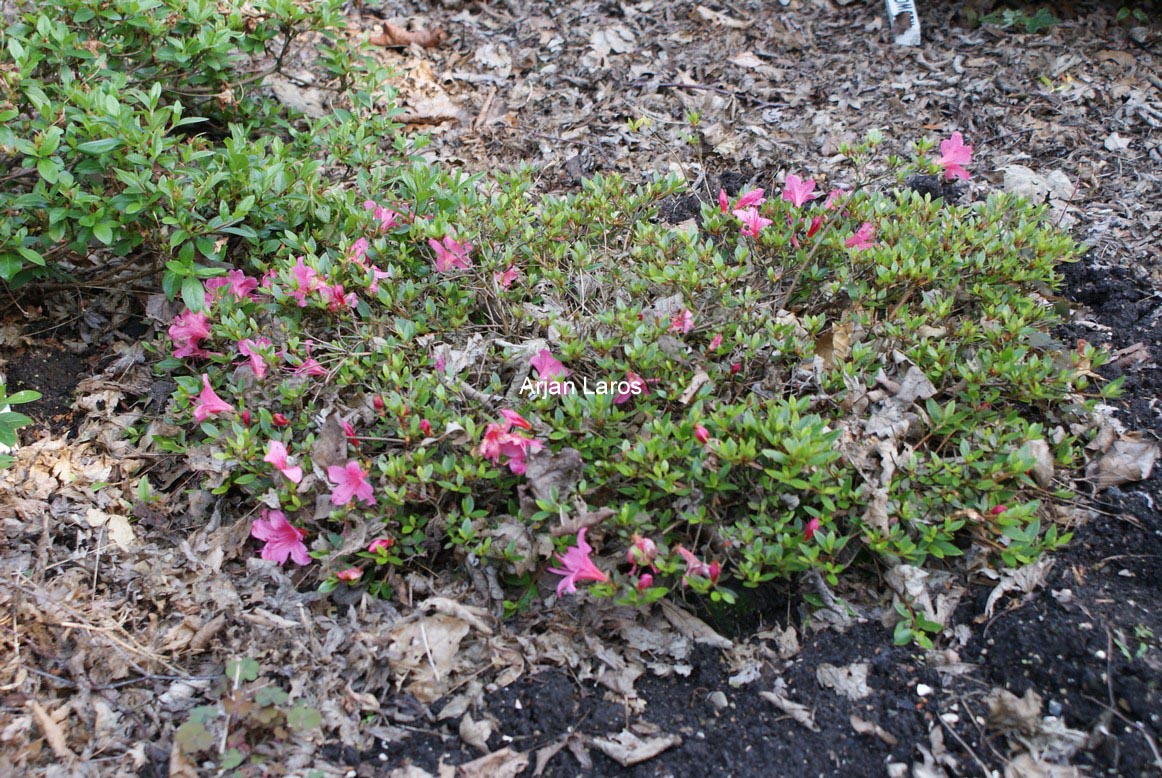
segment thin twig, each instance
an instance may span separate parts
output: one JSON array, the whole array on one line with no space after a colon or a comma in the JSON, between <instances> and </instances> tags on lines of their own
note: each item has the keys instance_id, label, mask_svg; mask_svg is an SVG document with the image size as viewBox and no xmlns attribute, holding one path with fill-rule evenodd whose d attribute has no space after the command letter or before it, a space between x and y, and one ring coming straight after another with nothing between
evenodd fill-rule
<instances>
[{"instance_id":1,"label":"thin twig","mask_svg":"<svg viewBox=\"0 0 1162 778\"><path fill-rule=\"evenodd\" d=\"M957 741L973 759L981 769L985 778L991 778L993 771L989 770L982 760L963 738L956 732L956 730L941 717L937 715L937 719Z\"/></svg>"}]
</instances>

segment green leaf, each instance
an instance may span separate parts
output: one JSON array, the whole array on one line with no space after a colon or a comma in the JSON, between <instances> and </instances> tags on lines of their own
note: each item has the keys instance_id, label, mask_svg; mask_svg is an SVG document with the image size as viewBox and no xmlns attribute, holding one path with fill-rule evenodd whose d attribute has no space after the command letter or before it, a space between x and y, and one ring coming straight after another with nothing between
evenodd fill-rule
<instances>
[{"instance_id":1,"label":"green leaf","mask_svg":"<svg viewBox=\"0 0 1162 778\"><path fill-rule=\"evenodd\" d=\"M119 138L106 138L97 140L89 141L78 144L77 149L83 153L95 155L103 154L111 151L123 145L124 141Z\"/></svg>"},{"instance_id":2,"label":"green leaf","mask_svg":"<svg viewBox=\"0 0 1162 778\"><path fill-rule=\"evenodd\" d=\"M55 185L57 183L61 169L60 163L52 158L43 158L37 161L37 171L44 180L51 185Z\"/></svg>"},{"instance_id":3,"label":"green leaf","mask_svg":"<svg viewBox=\"0 0 1162 778\"><path fill-rule=\"evenodd\" d=\"M205 300L204 288L201 281L196 277L191 275L185 277L182 282L181 293L183 301L191 311L199 311L204 308Z\"/></svg>"},{"instance_id":4,"label":"green leaf","mask_svg":"<svg viewBox=\"0 0 1162 778\"><path fill-rule=\"evenodd\" d=\"M290 710L287 714L287 723L292 729L299 730L311 729L319 727L322 722L322 718L319 712L313 708L300 703Z\"/></svg>"},{"instance_id":5,"label":"green leaf","mask_svg":"<svg viewBox=\"0 0 1162 778\"><path fill-rule=\"evenodd\" d=\"M22 390L6 398L6 402L11 405L34 402L42 398L41 393L33 390Z\"/></svg>"},{"instance_id":6,"label":"green leaf","mask_svg":"<svg viewBox=\"0 0 1162 778\"><path fill-rule=\"evenodd\" d=\"M100 222L93 226L93 234L100 242L106 245L110 245L113 241L114 234L109 222Z\"/></svg>"},{"instance_id":7,"label":"green leaf","mask_svg":"<svg viewBox=\"0 0 1162 778\"><path fill-rule=\"evenodd\" d=\"M253 681L257 679L260 667L256 660L248 658L229 660L226 664L226 673L227 677L232 684L241 681Z\"/></svg>"}]
</instances>

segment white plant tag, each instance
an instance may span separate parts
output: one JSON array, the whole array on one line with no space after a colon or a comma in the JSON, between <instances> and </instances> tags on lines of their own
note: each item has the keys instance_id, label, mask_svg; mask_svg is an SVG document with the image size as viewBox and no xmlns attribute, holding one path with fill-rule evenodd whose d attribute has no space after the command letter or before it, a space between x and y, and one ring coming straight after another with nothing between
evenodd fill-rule
<instances>
[{"instance_id":1,"label":"white plant tag","mask_svg":"<svg viewBox=\"0 0 1162 778\"><path fill-rule=\"evenodd\" d=\"M916 0L885 0L888 24L894 36L894 40L897 45L910 46L919 46L921 42L921 31L919 17L916 7ZM905 22L909 25L906 29L902 26Z\"/></svg>"}]
</instances>

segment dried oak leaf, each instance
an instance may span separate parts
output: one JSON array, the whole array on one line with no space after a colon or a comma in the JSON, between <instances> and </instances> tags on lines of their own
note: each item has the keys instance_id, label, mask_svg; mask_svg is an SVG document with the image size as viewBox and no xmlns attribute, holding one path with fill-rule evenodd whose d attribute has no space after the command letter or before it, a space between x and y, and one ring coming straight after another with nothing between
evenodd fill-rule
<instances>
[{"instance_id":1,"label":"dried oak leaf","mask_svg":"<svg viewBox=\"0 0 1162 778\"><path fill-rule=\"evenodd\" d=\"M411 31L389 22L384 24L383 33L373 33L369 38L370 44L388 47L405 47L415 44L425 48L433 48L440 45L446 39L446 33L441 27L413 30Z\"/></svg>"}]
</instances>

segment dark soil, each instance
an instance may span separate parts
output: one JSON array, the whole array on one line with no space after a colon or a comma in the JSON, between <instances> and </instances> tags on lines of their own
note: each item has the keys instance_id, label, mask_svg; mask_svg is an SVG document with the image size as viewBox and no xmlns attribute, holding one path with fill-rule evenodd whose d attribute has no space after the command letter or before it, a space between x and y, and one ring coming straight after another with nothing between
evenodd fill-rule
<instances>
[{"instance_id":1,"label":"dark soil","mask_svg":"<svg viewBox=\"0 0 1162 778\"><path fill-rule=\"evenodd\" d=\"M8 391L33 390L41 393L42 397L35 402L21 405L17 410L34 419L38 425L58 431L72 425L72 412L73 392L80 379L91 372L86 360L67 351L54 349L25 351L8 357L6 369L8 382Z\"/></svg>"}]
</instances>

